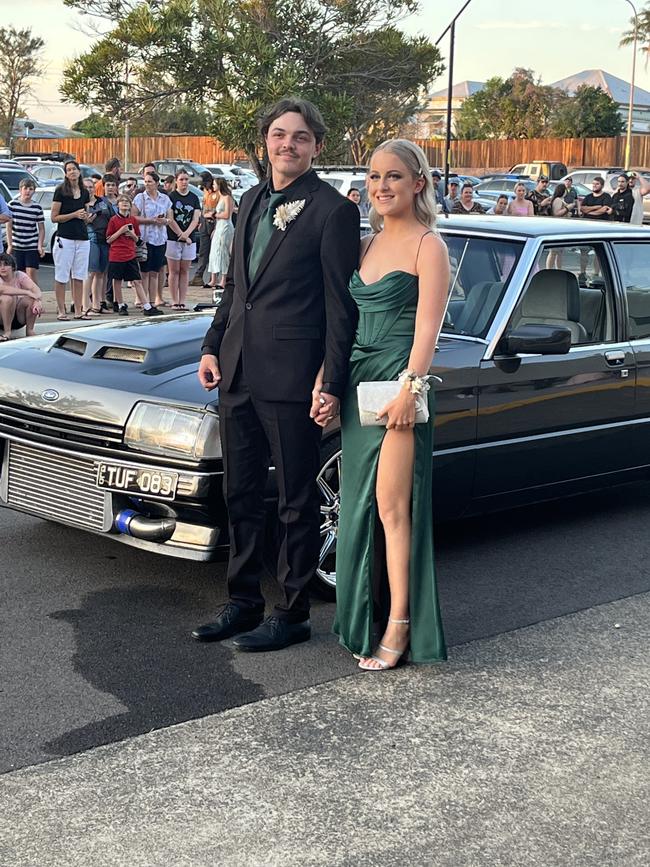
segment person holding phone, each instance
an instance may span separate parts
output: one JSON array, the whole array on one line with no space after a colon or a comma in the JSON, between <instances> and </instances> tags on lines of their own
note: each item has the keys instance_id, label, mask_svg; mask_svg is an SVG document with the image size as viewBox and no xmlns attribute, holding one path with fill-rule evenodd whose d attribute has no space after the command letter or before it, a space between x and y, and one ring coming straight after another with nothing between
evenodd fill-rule
<instances>
[{"instance_id":1,"label":"person holding phone","mask_svg":"<svg viewBox=\"0 0 650 867\"><path fill-rule=\"evenodd\" d=\"M106 239L109 246L109 255L108 274L113 283L114 297L118 304L118 315L128 316L128 309L123 300L121 283L125 280L132 282L138 301L142 304L144 316L162 315L160 311L152 305L142 283L140 269L136 253L136 240L141 236L137 217L131 215L131 198L126 194L121 194L117 200L118 214L110 218L106 232Z\"/></svg>"}]
</instances>

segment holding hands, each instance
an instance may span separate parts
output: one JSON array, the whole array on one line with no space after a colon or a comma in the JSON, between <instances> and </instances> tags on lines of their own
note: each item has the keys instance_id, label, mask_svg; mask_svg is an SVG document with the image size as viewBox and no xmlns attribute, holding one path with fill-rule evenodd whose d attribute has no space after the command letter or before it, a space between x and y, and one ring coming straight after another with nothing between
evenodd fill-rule
<instances>
[{"instance_id":1,"label":"holding hands","mask_svg":"<svg viewBox=\"0 0 650 867\"><path fill-rule=\"evenodd\" d=\"M316 424L324 428L334 418L339 415L340 407L338 398L322 390L323 384L323 366L321 366L315 381L312 391L312 401L310 411L310 417L314 420Z\"/></svg>"}]
</instances>

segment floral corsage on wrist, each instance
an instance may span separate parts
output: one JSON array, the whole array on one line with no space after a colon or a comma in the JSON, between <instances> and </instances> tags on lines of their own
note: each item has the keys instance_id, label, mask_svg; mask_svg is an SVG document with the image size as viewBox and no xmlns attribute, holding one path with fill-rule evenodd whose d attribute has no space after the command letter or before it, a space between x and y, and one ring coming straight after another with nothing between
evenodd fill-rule
<instances>
[{"instance_id":1,"label":"floral corsage on wrist","mask_svg":"<svg viewBox=\"0 0 650 867\"><path fill-rule=\"evenodd\" d=\"M306 204L306 200L302 199L278 205L274 213L273 224L279 231L285 231L288 224L296 219Z\"/></svg>"},{"instance_id":2,"label":"floral corsage on wrist","mask_svg":"<svg viewBox=\"0 0 650 867\"><path fill-rule=\"evenodd\" d=\"M439 377L431 375L420 376L414 371L405 369L398 376L397 381L401 384L403 389L416 396L424 396L430 389L430 381L434 379L440 382L443 382Z\"/></svg>"}]
</instances>

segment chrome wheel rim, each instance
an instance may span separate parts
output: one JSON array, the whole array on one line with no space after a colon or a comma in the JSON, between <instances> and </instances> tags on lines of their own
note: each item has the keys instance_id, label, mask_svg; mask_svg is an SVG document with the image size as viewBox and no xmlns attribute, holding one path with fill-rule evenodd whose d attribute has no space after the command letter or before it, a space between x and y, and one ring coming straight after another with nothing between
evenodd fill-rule
<instances>
[{"instance_id":1,"label":"chrome wheel rim","mask_svg":"<svg viewBox=\"0 0 650 867\"><path fill-rule=\"evenodd\" d=\"M341 450L339 450L323 464L317 477L317 483L321 498L321 522L320 526L321 546L317 570L318 576L322 582L333 589L336 585L335 555L339 521L340 505Z\"/></svg>"}]
</instances>

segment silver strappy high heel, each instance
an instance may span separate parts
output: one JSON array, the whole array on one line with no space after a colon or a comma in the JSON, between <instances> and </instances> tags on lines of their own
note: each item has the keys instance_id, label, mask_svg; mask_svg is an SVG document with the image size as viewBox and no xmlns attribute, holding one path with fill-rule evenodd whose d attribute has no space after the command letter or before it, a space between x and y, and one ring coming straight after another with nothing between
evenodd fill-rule
<instances>
[{"instance_id":1,"label":"silver strappy high heel","mask_svg":"<svg viewBox=\"0 0 650 867\"><path fill-rule=\"evenodd\" d=\"M384 660L376 656L370 657L370 661L379 662L379 668L365 664L362 659L358 665L362 670L376 672L390 670L396 667L408 651L409 647L408 642L406 646L403 650L396 650L381 644L378 645L378 648L397 657L395 661L392 665ZM393 619L389 617L387 622L398 624L410 624L410 619Z\"/></svg>"}]
</instances>

